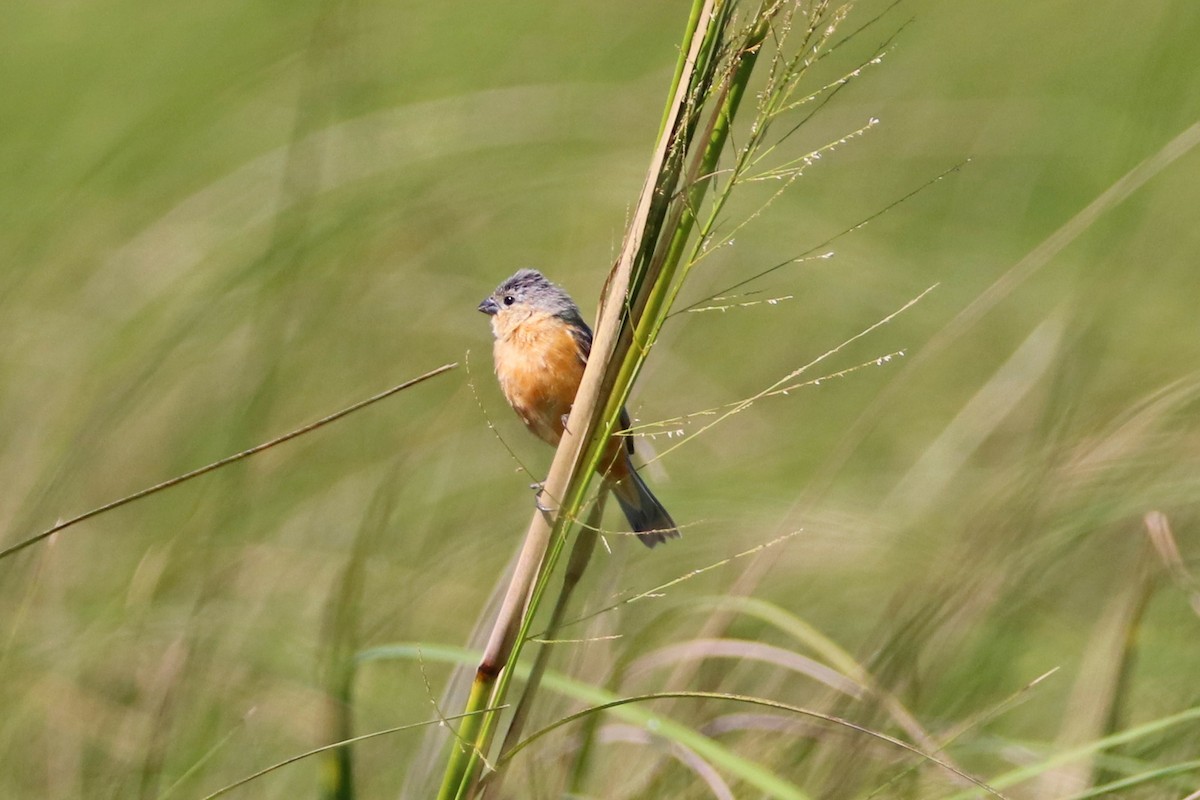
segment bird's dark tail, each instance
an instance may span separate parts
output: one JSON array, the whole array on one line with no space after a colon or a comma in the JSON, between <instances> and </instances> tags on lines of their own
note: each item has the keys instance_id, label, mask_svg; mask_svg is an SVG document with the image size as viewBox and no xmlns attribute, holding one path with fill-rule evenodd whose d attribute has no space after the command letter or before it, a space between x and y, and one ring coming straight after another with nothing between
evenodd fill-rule
<instances>
[{"instance_id":1,"label":"bird's dark tail","mask_svg":"<svg viewBox=\"0 0 1200 800\"><path fill-rule=\"evenodd\" d=\"M663 506L651 492L637 472L629 465L628 477L612 485L613 493L617 500L632 529L643 544L652 548L657 544L673 538L680 538L680 533L676 524Z\"/></svg>"}]
</instances>

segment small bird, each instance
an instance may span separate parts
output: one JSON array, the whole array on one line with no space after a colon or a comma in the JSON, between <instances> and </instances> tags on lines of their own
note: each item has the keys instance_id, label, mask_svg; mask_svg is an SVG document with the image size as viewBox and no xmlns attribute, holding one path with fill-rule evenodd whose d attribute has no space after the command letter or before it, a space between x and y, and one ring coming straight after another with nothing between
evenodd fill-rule
<instances>
[{"instance_id":1,"label":"small bird","mask_svg":"<svg viewBox=\"0 0 1200 800\"><path fill-rule=\"evenodd\" d=\"M529 429L548 444L558 446L592 346L592 333L569 294L534 269L522 269L499 285L493 293L479 304L478 309L492 318L495 369L504 397ZM597 468L617 500L632 529L647 547L681 536L675 523L632 466L633 439L613 434ZM626 430L631 424L627 412L622 408L621 423Z\"/></svg>"}]
</instances>

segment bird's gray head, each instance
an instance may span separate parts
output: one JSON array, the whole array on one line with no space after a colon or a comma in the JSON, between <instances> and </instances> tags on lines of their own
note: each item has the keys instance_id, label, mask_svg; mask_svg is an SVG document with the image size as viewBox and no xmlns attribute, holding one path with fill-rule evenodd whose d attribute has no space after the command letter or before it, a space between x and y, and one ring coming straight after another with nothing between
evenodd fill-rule
<instances>
[{"instance_id":1,"label":"bird's gray head","mask_svg":"<svg viewBox=\"0 0 1200 800\"><path fill-rule=\"evenodd\" d=\"M493 293L479 304L478 310L493 317L499 315L508 316L515 311L523 317L538 311L566 318L579 318L579 310L565 291L545 278L539 271L532 269L522 269L500 284Z\"/></svg>"}]
</instances>

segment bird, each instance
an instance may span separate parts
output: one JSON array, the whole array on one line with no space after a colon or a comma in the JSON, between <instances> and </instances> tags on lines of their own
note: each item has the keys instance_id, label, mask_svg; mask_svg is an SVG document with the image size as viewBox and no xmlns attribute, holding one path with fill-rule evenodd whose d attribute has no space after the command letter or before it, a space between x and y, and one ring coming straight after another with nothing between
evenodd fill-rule
<instances>
[{"instance_id":1,"label":"bird","mask_svg":"<svg viewBox=\"0 0 1200 800\"><path fill-rule=\"evenodd\" d=\"M558 446L591 350L593 334L570 295L535 269L521 269L504 281L477 308L491 317L495 373L505 398L529 430L548 444ZM596 469L616 499L629 524L641 542L649 548L680 535L678 526L632 465L633 439L614 431ZM625 408L620 417L622 428L627 430L631 423Z\"/></svg>"}]
</instances>

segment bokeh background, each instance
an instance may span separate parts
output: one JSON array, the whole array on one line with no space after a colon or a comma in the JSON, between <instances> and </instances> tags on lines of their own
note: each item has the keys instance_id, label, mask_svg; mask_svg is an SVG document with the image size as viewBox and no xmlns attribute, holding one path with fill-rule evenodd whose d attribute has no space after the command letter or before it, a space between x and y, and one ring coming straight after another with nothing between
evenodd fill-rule
<instances>
[{"instance_id":1,"label":"bokeh background","mask_svg":"<svg viewBox=\"0 0 1200 800\"><path fill-rule=\"evenodd\" d=\"M544 473L551 455L505 408L490 372L490 333L475 304L517 267L542 267L591 313L645 173L688 3L443 4L366 0L168 4L7 2L0 12L0 534L6 546L77 513L267 439L448 361L458 369L268 453L89 521L0 563L0 795L7 797L196 797L329 738L322 671L334 639L360 649L405 641L465 646L531 515L530 476ZM685 442L646 470L686 535L653 553L613 536L576 604L578 614L726 559L731 561L605 618L620 640L572 645L555 664L601 684L612 660L701 635L700 598L748 592L807 622L873 670L931 732L970 729L950 754L985 778L1200 704L1200 608L1186 572L1200 572L1200 277L1200 154L1177 138L1200 120L1200 5L1186 2L864 2L853 8L845 33L876 20L814 72L812 89L856 66L902 26L881 62L862 72L788 141L798 156L878 119L870 133L835 149L700 267L681 297L685 306L802 252L835 254L786 266L741 289L755 305L674 316L636 386L630 410L644 425L742 400L855 336L936 284L922 302L803 373L816 379L900 350L904 356L757 403L693 439L646 437L644 455ZM408 660L367 664L356 677L355 733L432 718L451 668ZM1196 759L1200 730L1194 720L1136 739L1081 775L1044 772L1010 790L1014 797L1071 797L1091 784ZM729 659L705 666L696 683L820 706L822 690L803 675ZM395 796L419 766L421 733L375 739L356 748L362 796ZM704 796L685 776L615 768L592 796ZM819 796L838 796L846 770L797 766L775 745L730 739ZM258 781L244 797L312 796L319 766L308 760ZM350 636L329 611L356 551L361 610ZM1122 794L1181 798L1200 786L1197 765ZM1181 553L1174 562L1152 546L1144 516L1161 512ZM767 625L738 618L725 635L795 647ZM968 158L966 165L853 232L861 221ZM734 226L764 197L751 186L729 213ZM555 796L537 781L512 784L516 796ZM799 530L761 555L733 556ZM1120 197L1122 177L1155 156ZM610 743L612 766L631 745Z\"/></svg>"}]
</instances>

